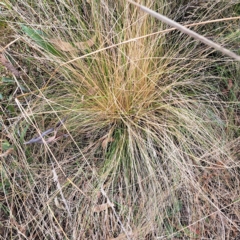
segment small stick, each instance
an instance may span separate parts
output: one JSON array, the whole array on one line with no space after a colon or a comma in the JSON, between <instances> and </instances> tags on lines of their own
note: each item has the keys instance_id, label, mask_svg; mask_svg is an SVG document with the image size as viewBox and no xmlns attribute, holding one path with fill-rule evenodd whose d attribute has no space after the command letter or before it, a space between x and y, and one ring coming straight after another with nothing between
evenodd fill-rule
<instances>
[{"instance_id":1,"label":"small stick","mask_svg":"<svg viewBox=\"0 0 240 240\"><path fill-rule=\"evenodd\" d=\"M54 131L54 128L51 128L42 133L41 134L40 136L33 138L27 142L24 143L25 145L33 143L42 143L42 140L44 136Z\"/></svg>"},{"instance_id":2,"label":"small stick","mask_svg":"<svg viewBox=\"0 0 240 240\"><path fill-rule=\"evenodd\" d=\"M174 21L165 16L162 15L150 9L131 0L128 0L128 2L138 7L145 12L151 15L161 21L167 24L196 39L217 50L218 50L224 54L235 59L235 60L240 61L240 56L229 50L216 43L197 33Z\"/></svg>"},{"instance_id":3,"label":"small stick","mask_svg":"<svg viewBox=\"0 0 240 240\"><path fill-rule=\"evenodd\" d=\"M51 128L47 130L40 134L40 136L33 138L27 142L24 143L25 145L33 143L43 143L43 138L46 134L47 135L52 132L55 132L55 136L56 134L56 133L60 126L66 121L66 117L65 117L56 124L55 128Z\"/></svg>"}]
</instances>

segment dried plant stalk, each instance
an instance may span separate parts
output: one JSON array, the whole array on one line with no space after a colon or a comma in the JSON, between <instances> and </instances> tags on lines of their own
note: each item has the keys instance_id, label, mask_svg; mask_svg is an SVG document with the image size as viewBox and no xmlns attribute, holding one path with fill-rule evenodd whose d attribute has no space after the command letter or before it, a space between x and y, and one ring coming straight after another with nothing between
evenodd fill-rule
<instances>
[{"instance_id":1,"label":"dried plant stalk","mask_svg":"<svg viewBox=\"0 0 240 240\"><path fill-rule=\"evenodd\" d=\"M161 21L167 24L196 39L215 49L232 58L238 61L240 61L240 56L229 50L216 43L201 35L195 32L176 22L172 20L167 17L160 14L150 9L131 0L128 0L128 2L137 6L142 10L147 13Z\"/></svg>"}]
</instances>

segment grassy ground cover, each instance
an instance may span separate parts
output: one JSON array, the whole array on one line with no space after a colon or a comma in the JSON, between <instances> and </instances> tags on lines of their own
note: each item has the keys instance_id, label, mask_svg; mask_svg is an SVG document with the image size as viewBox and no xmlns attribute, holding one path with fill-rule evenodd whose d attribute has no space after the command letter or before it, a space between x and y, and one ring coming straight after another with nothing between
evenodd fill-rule
<instances>
[{"instance_id":1,"label":"grassy ground cover","mask_svg":"<svg viewBox=\"0 0 240 240\"><path fill-rule=\"evenodd\" d=\"M5 33L1 46L1 76L0 95L1 105L0 226L1 239L206 239L238 239L240 230L239 207L240 114L239 107L240 93L239 88L240 66L239 62L156 19L127 1L93 0L29 1L0 1L2 13L1 30ZM239 21L240 17L240 4L236 1L227 2L223 1L163 0L145 0L137 2L174 20L239 55L240 39Z\"/></svg>"}]
</instances>

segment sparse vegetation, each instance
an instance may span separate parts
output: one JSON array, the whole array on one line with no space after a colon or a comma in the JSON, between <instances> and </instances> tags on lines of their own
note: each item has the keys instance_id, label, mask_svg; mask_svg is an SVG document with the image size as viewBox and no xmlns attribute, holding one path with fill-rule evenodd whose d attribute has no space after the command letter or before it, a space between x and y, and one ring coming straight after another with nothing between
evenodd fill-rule
<instances>
[{"instance_id":1,"label":"sparse vegetation","mask_svg":"<svg viewBox=\"0 0 240 240\"><path fill-rule=\"evenodd\" d=\"M239 220L239 178L240 142L239 91L240 63L155 19L127 1L71 0L6 1L0 5L7 14L1 21L10 29L13 38L1 46L2 70L13 72L12 76L3 76L0 88L1 112L1 143L2 147L0 171L0 234L3 239L202 239L239 239ZM239 3L220 1L164 0L158 1L144 0L138 2L184 25L192 24L191 29L239 55Z\"/></svg>"}]
</instances>

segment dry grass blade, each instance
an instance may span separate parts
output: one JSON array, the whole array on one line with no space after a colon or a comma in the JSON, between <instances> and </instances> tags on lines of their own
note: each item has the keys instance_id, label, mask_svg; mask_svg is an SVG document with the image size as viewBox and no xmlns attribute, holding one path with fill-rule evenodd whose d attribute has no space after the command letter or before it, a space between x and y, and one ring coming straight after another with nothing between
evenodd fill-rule
<instances>
[{"instance_id":1,"label":"dry grass blade","mask_svg":"<svg viewBox=\"0 0 240 240\"><path fill-rule=\"evenodd\" d=\"M59 184L58 176L55 169L53 163L52 165L53 181L56 183L57 187L58 191L59 190L61 197L66 209L69 216L71 218L72 216L70 212L70 211L67 201L64 196L62 189L60 182Z\"/></svg>"},{"instance_id":2,"label":"dry grass blade","mask_svg":"<svg viewBox=\"0 0 240 240\"><path fill-rule=\"evenodd\" d=\"M65 52L69 52L73 51L84 50L86 48L93 46L95 42L95 34L92 38L84 42L77 42L73 43L73 45L68 42L60 40L61 39L50 39L49 41L55 45L58 48L62 51Z\"/></svg>"},{"instance_id":3,"label":"dry grass blade","mask_svg":"<svg viewBox=\"0 0 240 240\"><path fill-rule=\"evenodd\" d=\"M133 42L135 42L138 40L142 39L159 34L162 34L170 32L177 29L176 27L168 29L159 31L145 35L139 37L135 37L131 39L106 47L102 48L84 55L79 57L77 57L61 64L61 65L57 67L49 79L47 83L43 88L42 90L44 90L46 88L50 81L59 70L60 68L65 66L66 65L74 62L81 59L86 58L88 57L107 50L110 49L126 44ZM187 24L183 27L189 27L207 24L209 23L220 22L224 21L235 20L240 19L240 17L230 17L232 18L227 18L217 19L210 21L206 21L195 23L189 24ZM65 49L62 51L69 51L66 49L73 49L73 47L69 45L72 45L68 43L67 42L66 48L64 45L63 49Z\"/></svg>"},{"instance_id":4,"label":"dry grass blade","mask_svg":"<svg viewBox=\"0 0 240 240\"><path fill-rule=\"evenodd\" d=\"M114 213L115 217L116 217L118 222L120 225L122 230L125 234L126 235L126 239L130 240L130 237L127 231L126 230L126 229L121 220L114 207L114 204L112 203L107 195L107 194L104 189L102 185L101 188L101 192L103 196L107 199L107 203L110 208L111 208Z\"/></svg>"},{"instance_id":5,"label":"dry grass blade","mask_svg":"<svg viewBox=\"0 0 240 240\"><path fill-rule=\"evenodd\" d=\"M180 32L160 21L125 0L121 1L74 1L62 0L56 5L54 0L24 1L6 1L14 15L9 24L23 40L20 54L11 44L12 59L21 59L23 67L27 61L26 76L18 80L30 90L22 96L17 88L9 105L4 97L2 107L4 114L1 118L2 159L0 169L1 182L0 187L0 222L6 223L4 230L0 225L0 234L5 239L22 237L21 232L29 239L110 239L114 240L127 239L135 240L158 239L238 239L239 217L239 113L237 102L239 98L239 63L186 34ZM238 51L239 35L238 17L228 17L237 15L232 2L220 1L183 1L173 0L137 0L145 6L184 25L226 47ZM19 31L18 22L27 26L24 31ZM54 144L49 144L65 136L69 137ZM30 139L27 146L22 144L22 139ZM8 152L8 148L14 148L15 153ZM16 222L11 222L10 217L15 216ZM32 139L33 131L38 134ZM25 30L35 34L29 35ZM63 116L68 116L67 122Z\"/></svg>"},{"instance_id":6,"label":"dry grass blade","mask_svg":"<svg viewBox=\"0 0 240 240\"><path fill-rule=\"evenodd\" d=\"M206 219L218 213L219 213L219 212L220 209L220 213L222 211L225 209L226 209L233 205L238 203L239 201L240 203L240 199L237 200L230 204L226 206L225 206L222 208L215 211L208 215L203 217L203 218L200 219L185 227L184 227L178 231L180 232L188 228L193 226L202 221L205 219ZM172 237L177 233L174 233L174 234L162 237L156 238L159 239L164 239L164 237ZM236 228L238 231L239 233L240 230L238 226Z\"/></svg>"},{"instance_id":7,"label":"dry grass blade","mask_svg":"<svg viewBox=\"0 0 240 240\"><path fill-rule=\"evenodd\" d=\"M185 33L194 38L217 50L230 57L238 61L240 61L240 56L229 50L216 43L197 33L174 21L165 16L162 15L148 8L133 1L129 0L128 1L128 2L137 6L142 10L147 13L158 19L163 22L179 30L184 33Z\"/></svg>"}]
</instances>

